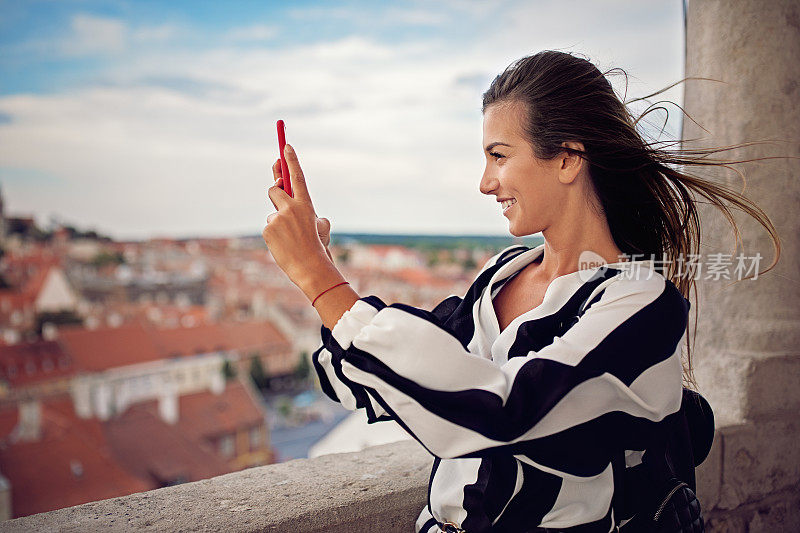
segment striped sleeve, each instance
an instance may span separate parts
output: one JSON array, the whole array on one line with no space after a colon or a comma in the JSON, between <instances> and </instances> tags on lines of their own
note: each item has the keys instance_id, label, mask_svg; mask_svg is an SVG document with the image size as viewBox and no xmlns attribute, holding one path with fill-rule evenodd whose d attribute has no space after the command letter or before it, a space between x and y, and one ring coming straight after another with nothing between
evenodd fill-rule
<instances>
[{"instance_id":1,"label":"striped sleeve","mask_svg":"<svg viewBox=\"0 0 800 533\"><path fill-rule=\"evenodd\" d=\"M368 395L367 407L377 404L435 456L442 458L475 457L501 449L524 455L541 468L579 476L597 475L607 467L607 450L602 440L612 422L617 432L644 422L657 422L680 408L681 392L680 344L685 332L689 304L672 284L659 275L648 279L615 279L572 327L548 345L499 366L486 357L466 351L463 344L447 330L433 313L402 304L386 305L373 295L360 299L345 313L330 333L340 350L340 373L355 389Z\"/></svg>"},{"instance_id":2,"label":"striped sleeve","mask_svg":"<svg viewBox=\"0 0 800 533\"><path fill-rule=\"evenodd\" d=\"M377 400L377 393L347 378L342 371L342 362L346 352L336 340L328 328L321 326L321 332L322 344L312 355L312 362L319 379L322 390L329 398L340 403L346 408L352 410L364 407L369 423L395 419L382 406ZM456 295L451 295L440 303L431 311L431 315L439 322L444 321L458 306L463 299ZM353 315L353 320L358 320L357 315Z\"/></svg>"},{"instance_id":3,"label":"striped sleeve","mask_svg":"<svg viewBox=\"0 0 800 533\"><path fill-rule=\"evenodd\" d=\"M371 393L361 385L348 379L342 372L342 362L345 352L333 337L331 330L322 325L321 330L321 345L312 355L312 362L323 392L331 399L342 404L346 409L355 410L361 407L365 409L369 423L393 419L375 398L376 392ZM430 314L441 325L458 307L464 299L456 295L451 295L434 307ZM479 279L482 274L512 254L520 252L528 248L520 245L511 245L488 259L476 277ZM481 292L477 279L468 290L467 294Z\"/></svg>"}]
</instances>

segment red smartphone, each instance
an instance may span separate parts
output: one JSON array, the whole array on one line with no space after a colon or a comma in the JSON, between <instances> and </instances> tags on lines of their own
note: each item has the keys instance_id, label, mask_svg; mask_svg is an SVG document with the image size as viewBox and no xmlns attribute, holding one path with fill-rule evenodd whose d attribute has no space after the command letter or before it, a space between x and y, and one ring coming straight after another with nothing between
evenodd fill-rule
<instances>
[{"instance_id":1,"label":"red smartphone","mask_svg":"<svg viewBox=\"0 0 800 533\"><path fill-rule=\"evenodd\" d=\"M285 125L283 120L277 120L277 130L279 151L281 166L281 176L283 179L283 190L291 197L293 197L291 186L291 182L287 165L284 154L284 148L286 143L285 136Z\"/></svg>"}]
</instances>

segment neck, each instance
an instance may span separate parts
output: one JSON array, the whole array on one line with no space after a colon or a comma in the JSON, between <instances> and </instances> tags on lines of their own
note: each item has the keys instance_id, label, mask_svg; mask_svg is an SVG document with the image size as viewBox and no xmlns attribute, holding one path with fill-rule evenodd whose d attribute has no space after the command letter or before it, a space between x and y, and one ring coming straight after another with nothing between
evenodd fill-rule
<instances>
[{"instance_id":1,"label":"neck","mask_svg":"<svg viewBox=\"0 0 800 533\"><path fill-rule=\"evenodd\" d=\"M616 263L624 260L623 253L614 243L606 218L598 215L584 203L576 203L576 205L567 207L558 221L542 231L545 240L543 256L537 273L551 279L580 270L581 253L589 251L602 257L606 263Z\"/></svg>"}]
</instances>

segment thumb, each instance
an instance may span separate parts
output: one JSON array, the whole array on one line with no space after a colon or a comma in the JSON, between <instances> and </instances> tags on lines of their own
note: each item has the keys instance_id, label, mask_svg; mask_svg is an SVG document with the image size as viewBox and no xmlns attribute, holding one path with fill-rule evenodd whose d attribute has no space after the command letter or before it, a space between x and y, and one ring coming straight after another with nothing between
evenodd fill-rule
<instances>
[{"instance_id":1,"label":"thumb","mask_svg":"<svg viewBox=\"0 0 800 533\"><path fill-rule=\"evenodd\" d=\"M316 223L317 227L317 231L323 243L327 247L330 243L330 234L331 224L329 220L325 218L318 218Z\"/></svg>"}]
</instances>

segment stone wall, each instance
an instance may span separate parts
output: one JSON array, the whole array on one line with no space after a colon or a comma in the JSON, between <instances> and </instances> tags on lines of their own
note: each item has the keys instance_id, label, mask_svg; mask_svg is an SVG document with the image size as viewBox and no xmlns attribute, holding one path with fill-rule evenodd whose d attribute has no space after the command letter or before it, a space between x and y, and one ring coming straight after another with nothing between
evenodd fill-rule
<instances>
[{"instance_id":1,"label":"stone wall","mask_svg":"<svg viewBox=\"0 0 800 533\"><path fill-rule=\"evenodd\" d=\"M751 532L800 531L800 419L800 275L798 271L800 228L800 160L781 158L736 165L744 173L747 185L744 193L758 204L773 221L783 242L780 260L776 268L752 281L699 280L699 312L694 360L699 388L715 410L718 431L712 454L698 471L699 491L710 531ZM720 81L685 81L684 107L690 118L684 117L683 148L722 147L751 141L770 140L777 142L746 147L713 155L725 159L748 159L800 155L800 5L796 0L688 0L686 76L713 78ZM759 271L770 265L775 255L769 235L756 221L738 210L734 216L742 232L742 245L734 251L734 235L721 213L710 205L702 205L700 214L703 225L703 261L713 252L763 256ZM700 172L694 167L686 169L742 191L742 179L731 171Z\"/></svg>"},{"instance_id":2,"label":"stone wall","mask_svg":"<svg viewBox=\"0 0 800 533\"><path fill-rule=\"evenodd\" d=\"M82 533L96 531L224 531L231 533L272 532L313 533L350 533L354 531L413 532L415 520L426 503L428 478L433 458L413 440L369 448L362 452L328 455L313 459L298 459L279 464L253 468L205 480L104 500L16 519L0 523L0 532L58 531Z\"/></svg>"}]
</instances>

